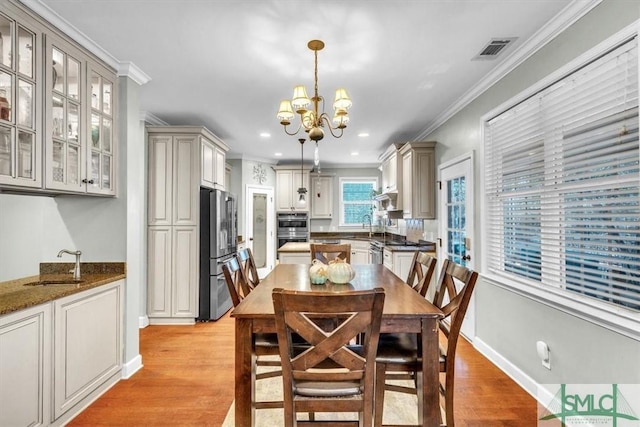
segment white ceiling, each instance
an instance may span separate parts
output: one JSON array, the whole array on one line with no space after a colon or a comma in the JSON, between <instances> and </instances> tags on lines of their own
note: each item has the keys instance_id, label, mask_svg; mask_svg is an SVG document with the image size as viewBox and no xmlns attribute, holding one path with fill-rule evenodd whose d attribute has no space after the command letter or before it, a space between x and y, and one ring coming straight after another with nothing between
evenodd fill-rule
<instances>
[{"instance_id":1,"label":"white ceiling","mask_svg":"<svg viewBox=\"0 0 640 427\"><path fill-rule=\"evenodd\" d=\"M54 11L118 60L132 62L152 79L141 88L141 110L152 114L171 125L204 125L231 146L228 157L277 162L300 161L299 136L286 136L275 116L280 100L291 97L294 84L305 84L310 95L313 87L313 54L306 46L310 39L322 39L326 45L318 58L319 91L331 104L335 88L346 87L353 101L349 126L340 140L327 135L320 143L321 165L376 164L378 157L390 143L416 140L452 106L472 90L567 6L585 0L441 0L437 1L341 0L32 0L25 3L40 2ZM517 37L517 41L494 61L471 60L491 39ZM313 157L311 144L305 144L305 159L308 163ZM263 132L271 133L271 138L260 137ZM361 133L368 133L369 137L357 137Z\"/></svg>"}]
</instances>

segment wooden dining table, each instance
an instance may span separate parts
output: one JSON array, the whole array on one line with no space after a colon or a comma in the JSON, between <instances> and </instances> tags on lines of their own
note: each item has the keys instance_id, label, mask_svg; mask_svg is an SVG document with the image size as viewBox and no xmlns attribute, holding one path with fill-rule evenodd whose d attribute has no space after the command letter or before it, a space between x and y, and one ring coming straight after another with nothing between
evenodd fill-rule
<instances>
[{"instance_id":1,"label":"wooden dining table","mask_svg":"<svg viewBox=\"0 0 640 427\"><path fill-rule=\"evenodd\" d=\"M354 290L366 290L381 286L385 291L385 300L382 318L381 333L421 333L422 343L423 401L421 418L423 426L439 426L439 394L438 389L439 379L438 321L443 315L439 309L413 290L392 272L381 264L353 265L357 276L347 284L333 284L329 282L323 285L311 285L308 272L310 265L300 264L278 264L260 283L233 311L231 315L235 321L235 426L246 427L255 425L255 390L256 358L253 346L253 333L276 333L272 294L272 289L277 288L305 291L319 291L348 292Z\"/></svg>"}]
</instances>

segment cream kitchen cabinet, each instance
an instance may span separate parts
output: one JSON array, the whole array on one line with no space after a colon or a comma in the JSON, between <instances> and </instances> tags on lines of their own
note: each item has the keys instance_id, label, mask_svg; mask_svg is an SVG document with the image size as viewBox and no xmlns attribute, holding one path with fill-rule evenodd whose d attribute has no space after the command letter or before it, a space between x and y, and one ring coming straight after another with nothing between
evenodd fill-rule
<instances>
[{"instance_id":1,"label":"cream kitchen cabinet","mask_svg":"<svg viewBox=\"0 0 640 427\"><path fill-rule=\"evenodd\" d=\"M216 149L225 154L228 147L205 128L186 126L147 127L149 152L148 213L148 290L147 313L151 324L194 323L198 313L199 257L199 190L206 176L206 186L222 188L225 170L224 156L216 156ZM205 163L203 153L212 154ZM222 179L216 176L221 173Z\"/></svg>"},{"instance_id":2,"label":"cream kitchen cabinet","mask_svg":"<svg viewBox=\"0 0 640 427\"><path fill-rule=\"evenodd\" d=\"M44 67L46 76L45 95L45 128L44 132L45 150L45 189L63 192L81 193L112 196L116 194L116 163L117 129L115 120L117 85L117 77L115 71L103 65L75 45L54 34L47 34L46 38Z\"/></svg>"},{"instance_id":3,"label":"cream kitchen cabinet","mask_svg":"<svg viewBox=\"0 0 640 427\"><path fill-rule=\"evenodd\" d=\"M28 15L11 3L3 2L0 18L0 62L2 66L0 72L0 186L5 187L38 188L42 187L42 85L42 72L43 34L44 28Z\"/></svg>"},{"instance_id":4,"label":"cream kitchen cabinet","mask_svg":"<svg viewBox=\"0 0 640 427\"><path fill-rule=\"evenodd\" d=\"M305 252L280 252L278 256L280 264L310 264L310 252L309 251Z\"/></svg>"},{"instance_id":5,"label":"cream kitchen cabinet","mask_svg":"<svg viewBox=\"0 0 640 427\"><path fill-rule=\"evenodd\" d=\"M226 181L226 153L229 149L227 145L208 131L206 133L208 137L201 136L201 169L202 173L201 182L202 186L224 190L229 187Z\"/></svg>"},{"instance_id":6,"label":"cream kitchen cabinet","mask_svg":"<svg viewBox=\"0 0 640 427\"><path fill-rule=\"evenodd\" d=\"M309 201L310 197L309 190L309 170L293 169L278 169L276 166L276 211L309 211ZM307 190L304 203L300 203L298 191L301 185Z\"/></svg>"},{"instance_id":7,"label":"cream kitchen cabinet","mask_svg":"<svg viewBox=\"0 0 640 427\"><path fill-rule=\"evenodd\" d=\"M383 264L393 272L397 276L404 281L407 279L415 252L411 251L392 251L387 248L385 248L383 252Z\"/></svg>"},{"instance_id":8,"label":"cream kitchen cabinet","mask_svg":"<svg viewBox=\"0 0 640 427\"><path fill-rule=\"evenodd\" d=\"M402 202L403 218L436 219L436 214L435 196L436 190L435 153L435 142L410 142L401 147L399 152L402 157Z\"/></svg>"},{"instance_id":9,"label":"cream kitchen cabinet","mask_svg":"<svg viewBox=\"0 0 640 427\"><path fill-rule=\"evenodd\" d=\"M58 419L100 387L117 382L120 378L123 356L123 327L124 279L63 298L54 301L54 345L53 349L54 407L54 419Z\"/></svg>"},{"instance_id":10,"label":"cream kitchen cabinet","mask_svg":"<svg viewBox=\"0 0 640 427\"><path fill-rule=\"evenodd\" d=\"M402 167L401 158L398 153L399 144L393 144L379 157L382 162L381 168L382 170L382 193L390 193L399 192L401 189Z\"/></svg>"},{"instance_id":11,"label":"cream kitchen cabinet","mask_svg":"<svg viewBox=\"0 0 640 427\"><path fill-rule=\"evenodd\" d=\"M309 196L309 200L311 204L311 219L331 219L333 212L333 190L334 178L331 176L310 176L311 186L311 190Z\"/></svg>"},{"instance_id":12,"label":"cream kitchen cabinet","mask_svg":"<svg viewBox=\"0 0 640 427\"><path fill-rule=\"evenodd\" d=\"M341 240L340 244L350 244L351 248L350 263L354 265L371 264L370 253L370 244L368 241L356 240Z\"/></svg>"},{"instance_id":13,"label":"cream kitchen cabinet","mask_svg":"<svg viewBox=\"0 0 640 427\"><path fill-rule=\"evenodd\" d=\"M44 304L0 317L0 376L2 383L0 390L0 426L43 426L49 424L50 412L49 402L51 383L50 367L51 363L51 304Z\"/></svg>"}]
</instances>

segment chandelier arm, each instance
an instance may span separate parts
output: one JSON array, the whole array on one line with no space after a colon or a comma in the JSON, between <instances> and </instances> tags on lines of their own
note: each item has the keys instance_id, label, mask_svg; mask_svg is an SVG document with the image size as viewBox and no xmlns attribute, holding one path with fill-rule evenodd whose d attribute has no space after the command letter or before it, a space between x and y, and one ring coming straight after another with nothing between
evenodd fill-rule
<instances>
[{"instance_id":1,"label":"chandelier arm","mask_svg":"<svg viewBox=\"0 0 640 427\"><path fill-rule=\"evenodd\" d=\"M337 126L332 128L331 123L329 117L325 112L321 116L321 120L325 120L324 121L331 134L334 138L339 138L343 136L343 134L344 128L341 128ZM340 130L340 134L334 133L334 130L339 130L338 129Z\"/></svg>"},{"instance_id":2,"label":"chandelier arm","mask_svg":"<svg viewBox=\"0 0 640 427\"><path fill-rule=\"evenodd\" d=\"M302 126L300 123L295 131L296 132L291 133L287 130L287 126L289 125L283 125L285 133L288 135L293 136L297 134Z\"/></svg>"}]
</instances>

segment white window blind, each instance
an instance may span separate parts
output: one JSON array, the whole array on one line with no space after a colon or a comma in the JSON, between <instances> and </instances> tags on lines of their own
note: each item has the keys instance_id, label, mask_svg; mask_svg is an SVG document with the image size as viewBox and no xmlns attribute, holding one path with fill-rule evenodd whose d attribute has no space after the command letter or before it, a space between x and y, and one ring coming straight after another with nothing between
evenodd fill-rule
<instances>
[{"instance_id":1,"label":"white window blind","mask_svg":"<svg viewBox=\"0 0 640 427\"><path fill-rule=\"evenodd\" d=\"M633 38L485 123L485 174L487 217L487 267L491 273L541 286L558 288L640 312L640 183L638 125L638 55L637 38Z\"/></svg>"}]
</instances>

